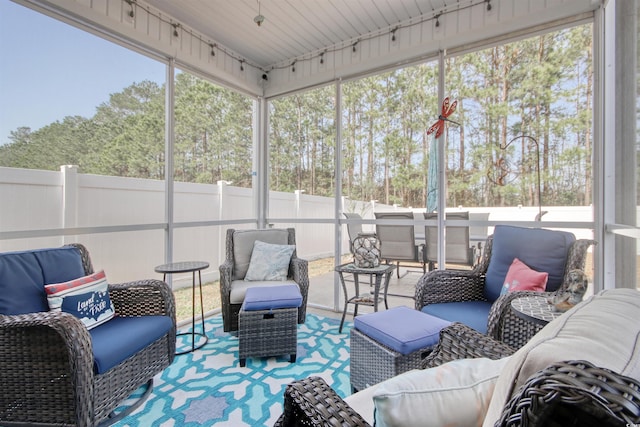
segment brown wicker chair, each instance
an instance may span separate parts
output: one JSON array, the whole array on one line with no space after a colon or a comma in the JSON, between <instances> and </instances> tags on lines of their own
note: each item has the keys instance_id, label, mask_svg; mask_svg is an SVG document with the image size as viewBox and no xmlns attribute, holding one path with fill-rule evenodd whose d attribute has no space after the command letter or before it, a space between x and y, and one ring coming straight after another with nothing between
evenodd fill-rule
<instances>
[{"instance_id":1,"label":"brown wicker chair","mask_svg":"<svg viewBox=\"0 0 640 427\"><path fill-rule=\"evenodd\" d=\"M485 279L492 253L493 241L493 236L489 236L485 244L480 262L471 270L437 270L429 272L420 278L416 286L415 297L415 309L420 310L428 304L465 301L487 301L484 294ZM514 349L518 349L542 328L515 315L511 309L511 300L527 295L542 295L538 292L519 291L510 293L501 296L492 304L487 321L487 335L505 343ZM572 245L567 254L563 284L555 291L541 294L551 296L565 292L568 274L573 270L584 270L587 249L597 242L587 239L577 239Z\"/></svg>"},{"instance_id":2,"label":"brown wicker chair","mask_svg":"<svg viewBox=\"0 0 640 427\"><path fill-rule=\"evenodd\" d=\"M131 317L151 315L162 315L170 317L174 326L168 333L116 366L101 374L95 373L92 340L88 330L79 319L66 312L38 312L15 315L0 315L0 379L3 389L0 395L0 424L4 426L19 425L46 425L93 426L112 423L128 414L147 398L152 388L153 377L172 363L175 351L175 309L173 293L165 282L157 280L142 280L134 282L109 285L109 296L115 308L116 316ZM147 388L143 396L127 410L113 417L113 411L134 391L146 384ZM84 270L87 275L94 272L87 248L81 245L73 245L80 253Z\"/></svg>"},{"instance_id":3,"label":"brown wicker chair","mask_svg":"<svg viewBox=\"0 0 640 427\"><path fill-rule=\"evenodd\" d=\"M225 332L237 331L239 312L243 301L232 301L232 289L236 286L245 288L251 285L255 286L262 282L244 282L244 277L247 265L244 266L244 271L240 271L236 257L236 250L238 250L236 243L236 233L250 235L243 239L243 244L252 248L253 240L261 240L268 243L273 243L295 245L295 229L289 228L285 229L242 230L228 229L226 235L226 257L224 263L219 267L220 277L221 306L223 319L223 328ZM302 324L305 320L309 284L308 271L308 262L297 257L295 249L290 262L287 280L297 283L303 298L302 304L298 310L298 323ZM251 254L250 250L245 255L247 264ZM272 282L277 285L284 282Z\"/></svg>"},{"instance_id":4,"label":"brown wicker chair","mask_svg":"<svg viewBox=\"0 0 640 427\"><path fill-rule=\"evenodd\" d=\"M526 383L505 407L502 418L495 426L565 426L569 425L606 426L634 425L640 423L640 383L633 379L618 375L608 370L595 367L584 361L570 361L552 365L536 374ZM369 426L365 419L352 408L320 377L310 377L289 383L284 393L284 412L274 425L278 427L307 426ZM441 331L440 342L431 354L424 360L423 368L429 368L455 359L482 357L497 359L512 354L513 349L460 323L455 323Z\"/></svg>"}]
</instances>

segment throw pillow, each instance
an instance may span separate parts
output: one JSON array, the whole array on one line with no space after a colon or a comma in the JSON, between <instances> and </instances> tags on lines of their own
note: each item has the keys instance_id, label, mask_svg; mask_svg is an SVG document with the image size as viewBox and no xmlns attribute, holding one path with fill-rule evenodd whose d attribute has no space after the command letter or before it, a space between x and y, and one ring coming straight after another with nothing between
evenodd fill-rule
<instances>
[{"instance_id":1,"label":"throw pillow","mask_svg":"<svg viewBox=\"0 0 640 427\"><path fill-rule=\"evenodd\" d=\"M509 358L493 360L485 358L465 359L456 360L430 369L409 371L378 384L373 398L375 407L375 419L377 427L404 426L440 427L445 426L476 426L483 420L490 403L495 385L503 367Z\"/></svg>"},{"instance_id":2,"label":"throw pillow","mask_svg":"<svg viewBox=\"0 0 640 427\"><path fill-rule=\"evenodd\" d=\"M108 285L104 271L62 283L44 285L47 296L48 303L51 311L62 311L72 314L81 320L87 329L91 329L113 318L115 314L113 305L109 298Z\"/></svg>"},{"instance_id":3,"label":"throw pillow","mask_svg":"<svg viewBox=\"0 0 640 427\"><path fill-rule=\"evenodd\" d=\"M515 258L508 270L501 293L504 294L508 292L521 291L536 291L543 292L546 288L549 273L536 271L530 268L524 263L517 258Z\"/></svg>"},{"instance_id":4,"label":"throw pillow","mask_svg":"<svg viewBox=\"0 0 640 427\"><path fill-rule=\"evenodd\" d=\"M295 248L295 245L283 245L271 244L256 240L254 244L248 269L246 274L244 280L249 281L282 281L286 280L291 257Z\"/></svg>"}]
</instances>

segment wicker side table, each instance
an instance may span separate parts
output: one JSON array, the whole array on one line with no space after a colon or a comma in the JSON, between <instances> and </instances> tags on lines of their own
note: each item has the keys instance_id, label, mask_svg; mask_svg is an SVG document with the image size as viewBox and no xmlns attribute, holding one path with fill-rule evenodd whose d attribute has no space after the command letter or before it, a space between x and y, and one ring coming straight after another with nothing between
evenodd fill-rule
<instances>
[{"instance_id":1,"label":"wicker side table","mask_svg":"<svg viewBox=\"0 0 640 427\"><path fill-rule=\"evenodd\" d=\"M245 297L245 301L239 312L238 334L239 342L238 358L240 366L245 367L247 357L261 357L285 355L290 355L290 362L295 363L297 351L297 332L298 310L302 297L296 285L288 285L286 286L270 287L271 291L267 292L259 288L249 288ZM251 303L259 299L258 305ZM261 296L255 296L260 292Z\"/></svg>"}]
</instances>

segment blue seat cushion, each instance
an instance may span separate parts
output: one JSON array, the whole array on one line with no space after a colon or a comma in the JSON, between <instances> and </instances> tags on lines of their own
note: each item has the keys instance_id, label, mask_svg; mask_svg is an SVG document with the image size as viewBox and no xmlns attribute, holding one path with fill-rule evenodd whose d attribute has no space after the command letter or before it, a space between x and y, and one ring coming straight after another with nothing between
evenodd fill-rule
<instances>
[{"instance_id":1,"label":"blue seat cushion","mask_svg":"<svg viewBox=\"0 0 640 427\"><path fill-rule=\"evenodd\" d=\"M388 310L356 316L354 320L354 327L367 336L393 350L404 355L409 354L421 349L432 347L438 343L440 330L450 324L450 322L436 317L431 316L417 310L404 306L399 306Z\"/></svg>"},{"instance_id":2,"label":"blue seat cushion","mask_svg":"<svg viewBox=\"0 0 640 427\"><path fill-rule=\"evenodd\" d=\"M427 305L422 308L422 312L452 322L460 322L470 327L483 334L487 334L487 322L492 303L485 301L465 301L463 302L435 303Z\"/></svg>"},{"instance_id":3,"label":"blue seat cushion","mask_svg":"<svg viewBox=\"0 0 640 427\"><path fill-rule=\"evenodd\" d=\"M44 249L29 251L0 253L0 314L13 315L48 311L49 307L44 289L45 284L64 282L78 278L85 275L80 254L78 250L72 247L62 247L64 248Z\"/></svg>"},{"instance_id":4,"label":"blue seat cushion","mask_svg":"<svg viewBox=\"0 0 640 427\"><path fill-rule=\"evenodd\" d=\"M102 374L138 352L166 334L172 328L172 320L167 316L143 316L139 317L116 317L101 325L89 331L92 339L94 358L94 369L97 374Z\"/></svg>"},{"instance_id":5,"label":"blue seat cushion","mask_svg":"<svg viewBox=\"0 0 640 427\"><path fill-rule=\"evenodd\" d=\"M302 296L297 285L293 284L285 285L252 287L247 289L244 300L243 307L245 311L267 310L299 307L302 303Z\"/></svg>"},{"instance_id":6,"label":"blue seat cushion","mask_svg":"<svg viewBox=\"0 0 640 427\"><path fill-rule=\"evenodd\" d=\"M487 271L484 292L485 298L493 303L500 295L506 275L514 258L518 258L530 268L536 271L549 273L546 291L555 291L562 283L569 249L575 241L575 237L572 233L554 230L529 228L503 225L497 225L494 230L490 262Z\"/></svg>"}]
</instances>

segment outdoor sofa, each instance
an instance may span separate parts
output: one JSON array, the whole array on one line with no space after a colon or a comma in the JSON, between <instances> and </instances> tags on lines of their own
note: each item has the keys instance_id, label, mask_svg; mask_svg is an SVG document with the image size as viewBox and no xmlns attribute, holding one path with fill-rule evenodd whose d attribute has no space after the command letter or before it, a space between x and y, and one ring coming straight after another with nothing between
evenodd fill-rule
<instances>
[{"instance_id":1,"label":"outdoor sofa","mask_svg":"<svg viewBox=\"0 0 640 427\"><path fill-rule=\"evenodd\" d=\"M275 426L320 425L363 426L374 425L379 427L396 425L409 426L535 426L627 426L640 424L640 292L634 289L613 289L603 291L579 304L548 324L525 345L517 351L461 323L455 323L441 331L440 341L435 350L424 360L423 369L409 371L358 392L343 400L321 377L310 377L288 384L284 396L284 412Z\"/></svg>"}]
</instances>

